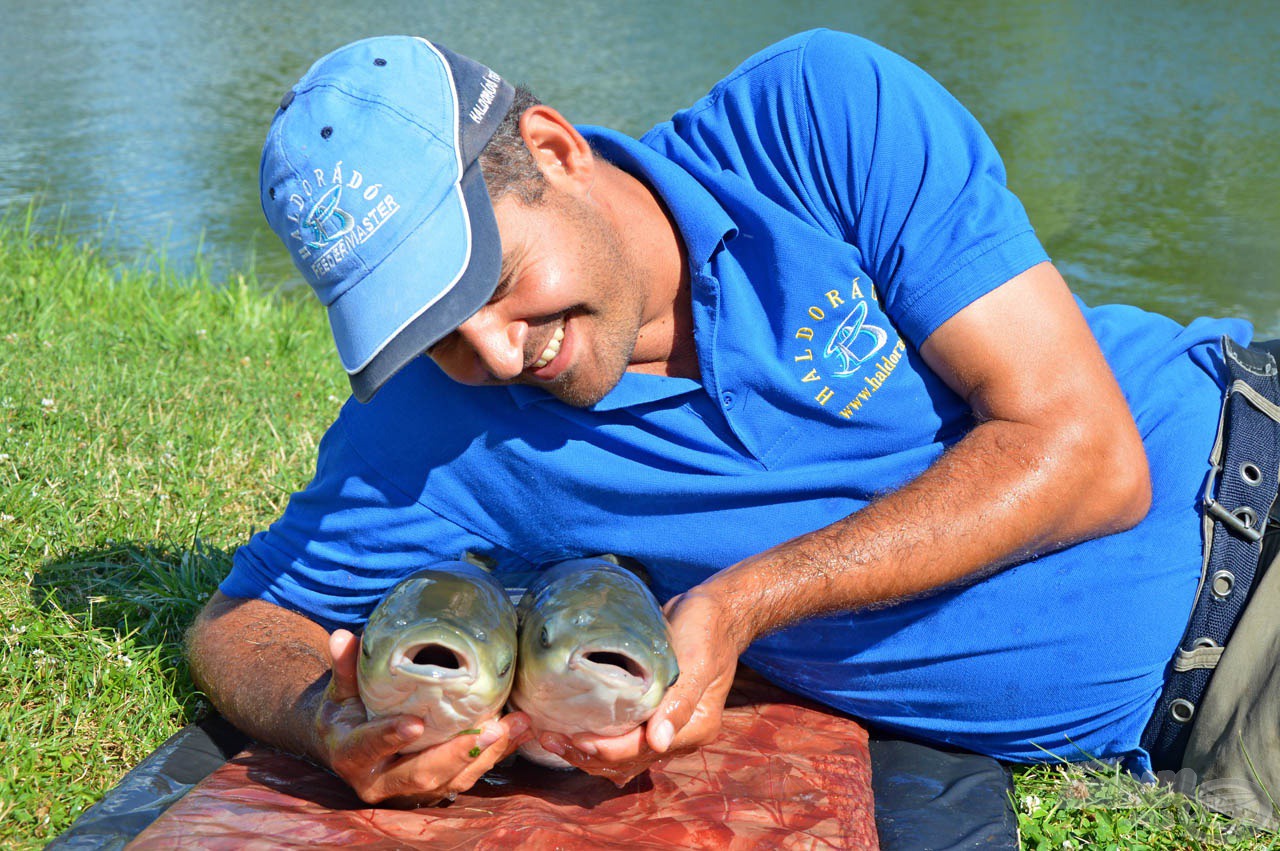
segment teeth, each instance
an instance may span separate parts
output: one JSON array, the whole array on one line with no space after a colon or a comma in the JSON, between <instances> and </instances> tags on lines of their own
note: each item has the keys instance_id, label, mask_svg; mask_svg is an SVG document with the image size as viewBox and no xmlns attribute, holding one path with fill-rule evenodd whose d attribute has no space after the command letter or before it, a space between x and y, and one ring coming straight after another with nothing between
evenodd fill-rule
<instances>
[{"instance_id":1,"label":"teeth","mask_svg":"<svg viewBox=\"0 0 1280 851\"><path fill-rule=\"evenodd\" d=\"M552 361L556 356L559 353L564 336L564 328L562 324L555 332L550 342L541 354L538 360L534 362L533 368L542 368Z\"/></svg>"}]
</instances>

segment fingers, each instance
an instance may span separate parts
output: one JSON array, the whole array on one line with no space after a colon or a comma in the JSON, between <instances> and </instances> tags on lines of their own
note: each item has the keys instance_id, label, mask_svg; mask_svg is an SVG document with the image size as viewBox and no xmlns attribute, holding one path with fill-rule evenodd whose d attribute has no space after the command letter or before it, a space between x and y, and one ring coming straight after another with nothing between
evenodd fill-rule
<instances>
[{"instance_id":1,"label":"fingers","mask_svg":"<svg viewBox=\"0 0 1280 851\"><path fill-rule=\"evenodd\" d=\"M366 777L397 757L403 749L412 745L424 732L424 724L420 719L409 716L393 716L376 719L347 728L335 727L330 730L331 768L350 782L352 777Z\"/></svg>"},{"instance_id":2,"label":"fingers","mask_svg":"<svg viewBox=\"0 0 1280 851\"><path fill-rule=\"evenodd\" d=\"M642 732L638 729L620 737L598 737L605 748L602 753L599 745L579 734L572 738L556 733L547 733L540 737L539 743L546 750L561 757L573 767L593 775L603 777L610 780L620 787L652 766L659 757L645 745Z\"/></svg>"},{"instance_id":3,"label":"fingers","mask_svg":"<svg viewBox=\"0 0 1280 851\"><path fill-rule=\"evenodd\" d=\"M656 753L666 753L671 747L677 734L684 729L691 719L704 690L694 677L689 677L687 682L683 680L667 693L656 711L644 728L648 744Z\"/></svg>"},{"instance_id":4,"label":"fingers","mask_svg":"<svg viewBox=\"0 0 1280 851\"><path fill-rule=\"evenodd\" d=\"M632 760L649 755L651 749L646 742L644 728L641 726L617 736L605 736L588 733L578 733L569 738L559 737L567 745L585 756L596 757L607 762L622 762ZM548 734L549 738L558 734Z\"/></svg>"},{"instance_id":5,"label":"fingers","mask_svg":"<svg viewBox=\"0 0 1280 851\"><path fill-rule=\"evenodd\" d=\"M371 785L372 802L382 801L398 806L418 806L452 798L470 788L514 747L528 737L528 717L517 715L486 722L475 732L468 731L438 745L418 753L401 756L388 764Z\"/></svg>"},{"instance_id":6,"label":"fingers","mask_svg":"<svg viewBox=\"0 0 1280 851\"><path fill-rule=\"evenodd\" d=\"M331 681L329 687L330 698L335 701L348 700L359 696L356 672L360 640L352 633L343 629L338 629L329 636L329 645L332 667Z\"/></svg>"}]
</instances>

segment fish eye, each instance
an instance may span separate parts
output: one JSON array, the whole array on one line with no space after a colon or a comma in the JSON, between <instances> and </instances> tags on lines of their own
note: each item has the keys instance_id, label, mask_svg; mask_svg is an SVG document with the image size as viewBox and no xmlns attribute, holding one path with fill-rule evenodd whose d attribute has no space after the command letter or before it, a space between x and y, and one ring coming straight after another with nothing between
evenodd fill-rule
<instances>
[{"instance_id":1,"label":"fish eye","mask_svg":"<svg viewBox=\"0 0 1280 851\"><path fill-rule=\"evenodd\" d=\"M540 643L544 648L548 648L552 645L547 627L544 625L541 630L540 635Z\"/></svg>"}]
</instances>

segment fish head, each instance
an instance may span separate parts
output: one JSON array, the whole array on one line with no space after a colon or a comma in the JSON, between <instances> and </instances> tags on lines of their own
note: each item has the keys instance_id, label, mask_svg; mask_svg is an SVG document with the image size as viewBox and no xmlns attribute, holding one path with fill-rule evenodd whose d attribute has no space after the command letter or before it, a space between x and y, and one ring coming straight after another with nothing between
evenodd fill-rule
<instances>
[{"instance_id":1,"label":"fish head","mask_svg":"<svg viewBox=\"0 0 1280 851\"><path fill-rule=\"evenodd\" d=\"M651 593L634 575L608 562L586 559L559 564L534 583L521 601L519 662L513 703L530 714L542 729L585 730L605 734L621 733L643 722L654 710L678 674L667 623Z\"/></svg>"},{"instance_id":2,"label":"fish head","mask_svg":"<svg viewBox=\"0 0 1280 851\"><path fill-rule=\"evenodd\" d=\"M372 613L362 636L357 670L360 693L370 717L403 714L419 716L442 740L499 713L513 683L516 646L516 612L501 587L479 569L461 562L438 565L410 576L395 587Z\"/></svg>"}]
</instances>

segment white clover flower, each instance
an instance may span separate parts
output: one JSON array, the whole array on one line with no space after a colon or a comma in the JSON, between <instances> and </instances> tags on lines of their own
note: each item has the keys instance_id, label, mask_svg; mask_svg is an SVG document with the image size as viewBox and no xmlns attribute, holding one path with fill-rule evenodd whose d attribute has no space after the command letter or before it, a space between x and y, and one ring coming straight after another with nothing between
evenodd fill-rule
<instances>
[{"instance_id":1,"label":"white clover flower","mask_svg":"<svg viewBox=\"0 0 1280 851\"><path fill-rule=\"evenodd\" d=\"M196 330L195 335L198 337L205 337L207 334L207 329L201 328Z\"/></svg>"},{"instance_id":2,"label":"white clover flower","mask_svg":"<svg viewBox=\"0 0 1280 851\"><path fill-rule=\"evenodd\" d=\"M1022 800L1022 808L1027 814L1031 814L1040 808L1042 801L1037 795L1028 794Z\"/></svg>"},{"instance_id":3,"label":"white clover flower","mask_svg":"<svg viewBox=\"0 0 1280 851\"><path fill-rule=\"evenodd\" d=\"M50 398L42 398L41 403L42 407L48 408L52 408L56 404L54 399Z\"/></svg>"},{"instance_id":4,"label":"white clover flower","mask_svg":"<svg viewBox=\"0 0 1280 851\"><path fill-rule=\"evenodd\" d=\"M8 523L14 521L15 519L14 515L9 514L5 513L0 513L0 522Z\"/></svg>"}]
</instances>

